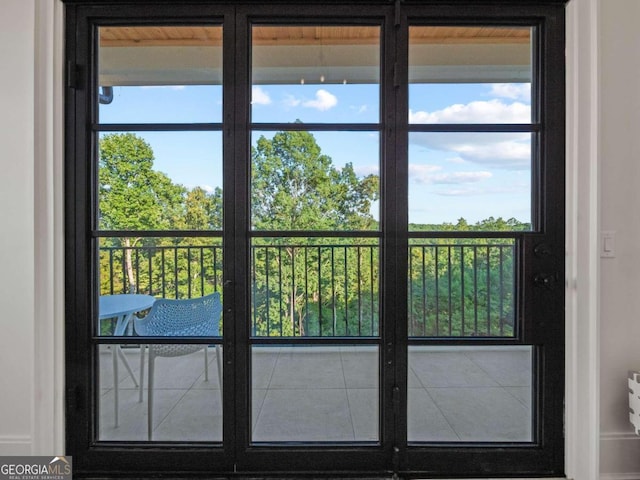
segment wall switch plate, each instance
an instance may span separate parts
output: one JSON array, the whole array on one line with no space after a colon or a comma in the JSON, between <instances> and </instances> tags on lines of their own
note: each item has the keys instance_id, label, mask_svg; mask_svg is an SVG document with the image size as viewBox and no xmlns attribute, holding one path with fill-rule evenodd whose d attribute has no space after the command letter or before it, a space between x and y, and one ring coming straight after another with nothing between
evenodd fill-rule
<instances>
[{"instance_id":1,"label":"wall switch plate","mask_svg":"<svg viewBox=\"0 0 640 480\"><path fill-rule=\"evenodd\" d=\"M615 239L615 231L601 231L601 244L600 246L601 258L611 258L615 257L616 252Z\"/></svg>"}]
</instances>

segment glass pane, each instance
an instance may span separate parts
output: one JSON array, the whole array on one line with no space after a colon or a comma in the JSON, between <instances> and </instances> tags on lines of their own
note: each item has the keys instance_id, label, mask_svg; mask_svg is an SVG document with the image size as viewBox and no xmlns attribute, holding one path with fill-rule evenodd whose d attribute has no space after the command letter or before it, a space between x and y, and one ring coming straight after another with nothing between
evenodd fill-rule
<instances>
[{"instance_id":1,"label":"glass pane","mask_svg":"<svg viewBox=\"0 0 640 480\"><path fill-rule=\"evenodd\" d=\"M532 133L505 133L415 132L409 135L409 228L413 231L469 230L484 231L531 231L531 211L532 159L531 155Z\"/></svg>"},{"instance_id":2,"label":"glass pane","mask_svg":"<svg viewBox=\"0 0 640 480\"><path fill-rule=\"evenodd\" d=\"M222 333L222 267L223 255L221 238L152 238L109 237L99 239L99 272L98 335L107 336L171 337L190 336L220 337ZM99 350L100 423L99 440L205 441L222 441L222 410L220 373L222 368L221 349L218 345L193 344L103 346ZM152 401L152 424L147 424L150 397Z\"/></svg>"},{"instance_id":3,"label":"glass pane","mask_svg":"<svg viewBox=\"0 0 640 480\"><path fill-rule=\"evenodd\" d=\"M131 335L134 331L134 323L146 315L156 299L160 298L177 299L188 299L204 297L216 292L222 295L223 248L221 238L152 238L108 237L100 239L99 250L99 274L100 296L98 334L107 336L116 335ZM179 335L175 331L171 335Z\"/></svg>"},{"instance_id":4,"label":"glass pane","mask_svg":"<svg viewBox=\"0 0 640 480\"><path fill-rule=\"evenodd\" d=\"M408 396L408 442L531 442L533 418L532 397L532 348L528 346L507 347L503 346L477 347L455 346L409 346Z\"/></svg>"},{"instance_id":5,"label":"glass pane","mask_svg":"<svg viewBox=\"0 0 640 480\"><path fill-rule=\"evenodd\" d=\"M251 330L253 335L259 337L289 337L378 336L379 326L379 248L377 239L351 239L261 238L252 240L251 255L252 294L251 305Z\"/></svg>"},{"instance_id":6,"label":"glass pane","mask_svg":"<svg viewBox=\"0 0 640 480\"><path fill-rule=\"evenodd\" d=\"M215 345L172 345L132 346L98 345L99 373L99 426L98 439L104 441L195 441L222 442L222 392L220 378L222 370L222 347ZM141 363L144 373L140 375Z\"/></svg>"},{"instance_id":7,"label":"glass pane","mask_svg":"<svg viewBox=\"0 0 640 480\"><path fill-rule=\"evenodd\" d=\"M375 123L379 121L380 38L380 26L253 26L252 31L252 121L276 123L287 122L361 123Z\"/></svg>"},{"instance_id":8,"label":"glass pane","mask_svg":"<svg viewBox=\"0 0 640 480\"><path fill-rule=\"evenodd\" d=\"M496 123L531 123L532 31L530 27L432 27L410 27L409 64L409 122L419 124Z\"/></svg>"},{"instance_id":9,"label":"glass pane","mask_svg":"<svg viewBox=\"0 0 640 480\"><path fill-rule=\"evenodd\" d=\"M151 26L99 27L99 70L98 74L99 98L99 115L101 123L179 123L222 122L222 26L189 26Z\"/></svg>"},{"instance_id":10,"label":"glass pane","mask_svg":"<svg viewBox=\"0 0 640 480\"><path fill-rule=\"evenodd\" d=\"M274 133L254 133L252 141L251 203L252 229L257 230L276 230L280 231L307 230L379 230L379 134L375 132L328 132L282 131Z\"/></svg>"},{"instance_id":11,"label":"glass pane","mask_svg":"<svg viewBox=\"0 0 640 480\"><path fill-rule=\"evenodd\" d=\"M222 132L136 132L132 133L101 133L99 141L99 206L98 229L103 230L217 230L222 229Z\"/></svg>"},{"instance_id":12,"label":"glass pane","mask_svg":"<svg viewBox=\"0 0 640 480\"><path fill-rule=\"evenodd\" d=\"M379 441L379 354L377 346L266 346L252 346L252 442L328 442Z\"/></svg>"},{"instance_id":13,"label":"glass pane","mask_svg":"<svg viewBox=\"0 0 640 480\"><path fill-rule=\"evenodd\" d=\"M409 337L514 337L516 333L515 322L516 317L515 300L515 241L511 239L416 239L410 240L409 255L409 282L408 287Z\"/></svg>"}]
</instances>

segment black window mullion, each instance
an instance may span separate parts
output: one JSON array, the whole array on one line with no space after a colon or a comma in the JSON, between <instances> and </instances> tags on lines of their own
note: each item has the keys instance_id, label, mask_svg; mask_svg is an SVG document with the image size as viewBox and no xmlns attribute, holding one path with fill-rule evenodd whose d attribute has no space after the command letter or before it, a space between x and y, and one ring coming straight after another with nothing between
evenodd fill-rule
<instances>
[{"instance_id":1,"label":"black window mullion","mask_svg":"<svg viewBox=\"0 0 640 480\"><path fill-rule=\"evenodd\" d=\"M387 442L386 446L391 449L392 464L395 471L406 468L407 408L407 332L408 310L407 306L408 228L408 90L408 29L406 18L399 8L394 8L393 15L387 18L383 61L385 82L383 91L384 119L383 152L381 169L383 242L382 249L382 298L383 364L383 407L386 411L385 422Z\"/></svg>"},{"instance_id":2,"label":"black window mullion","mask_svg":"<svg viewBox=\"0 0 640 480\"><path fill-rule=\"evenodd\" d=\"M422 123L413 123L408 125L409 132L453 132L457 133L461 132L470 133L507 133L530 132L535 132L540 131L541 125L533 122L532 123L516 124L517 123L479 124L468 124Z\"/></svg>"},{"instance_id":3,"label":"black window mullion","mask_svg":"<svg viewBox=\"0 0 640 480\"><path fill-rule=\"evenodd\" d=\"M236 366L239 362L236 346L238 318L245 318L243 310L239 306L239 302L242 298L238 289L243 279L237 276L238 265L235 260L242 252L242 245L236 241L237 225L235 221L237 214L238 202L236 196L241 189L236 181L238 164L236 163L238 131L235 126L237 113L235 109L237 94L236 78L237 62L235 9L233 8L224 16L223 31L223 104L222 108L223 160L222 172L223 176L223 248L222 289L224 300L222 315L223 323L222 339L223 433L223 446L229 467L235 463L237 436L236 426L241 412L235 407L238 402L238 390L236 386Z\"/></svg>"},{"instance_id":4,"label":"black window mullion","mask_svg":"<svg viewBox=\"0 0 640 480\"><path fill-rule=\"evenodd\" d=\"M226 158L231 173L228 177L234 189L233 196L227 196L227 202L233 202L233 216L225 219L230 229L229 241L233 241L233 259L227 262L232 281L234 318L232 343L228 343L227 349L233 348L233 352L224 353L231 358L225 362L226 369L232 369L233 382L224 383L232 386L235 392L235 405L224 403L235 410L235 424L228 424L232 430L234 463L241 458L250 442L251 436L251 363L252 355L251 348L247 340L250 336L252 323L250 313L251 289L250 276L251 257L250 239L247 234L250 222L250 144L251 140L250 123L251 90L250 69L251 47L249 23L246 16L237 7L234 11L232 36L227 37L233 45L231 58L233 69L225 78L233 95L225 121L230 123L233 147L233 155Z\"/></svg>"},{"instance_id":5,"label":"black window mullion","mask_svg":"<svg viewBox=\"0 0 640 480\"><path fill-rule=\"evenodd\" d=\"M170 132L174 131L179 132L206 131L221 131L224 125L220 123L149 123L145 124L135 123L94 123L91 127L94 131L101 132L131 132L135 131L158 132Z\"/></svg>"}]
</instances>

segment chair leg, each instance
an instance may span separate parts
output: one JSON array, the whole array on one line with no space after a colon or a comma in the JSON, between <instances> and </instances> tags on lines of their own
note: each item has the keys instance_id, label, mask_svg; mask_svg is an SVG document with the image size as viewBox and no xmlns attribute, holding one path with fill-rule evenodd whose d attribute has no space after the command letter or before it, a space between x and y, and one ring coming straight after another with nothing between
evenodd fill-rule
<instances>
[{"instance_id":1,"label":"chair leg","mask_svg":"<svg viewBox=\"0 0 640 480\"><path fill-rule=\"evenodd\" d=\"M111 345L112 353L113 374L114 386L114 427L119 427L119 420L118 416L119 410L118 403L119 405L119 389L118 366L117 349L120 348L119 346L114 344L115 345Z\"/></svg>"},{"instance_id":2,"label":"chair leg","mask_svg":"<svg viewBox=\"0 0 640 480\"><path fill-rule=\"evenodd\" d=\"M138 383L135 375L132 370L130 365L125 354L120 346L116 349L117 353L128 372L133 382L136 387L138 386Z\"/></svg>"},{"instance_id":3,"label":"chair leg","mask_svg":"<svg viewBox=\"0 0 640 480\"><path fill-rule=\"evenodd\" d=\"M148 407L147 411L148 417L148 423L147 428L148 438L149 442L152 438L153 420L153 399L154 377L154 368L155 356L153 355L151 345L149 348L149 361L148 376L149 374L148 383Z\"/></svg>"},{"instance_id":4,"label":"chair leg","mask_svg":"<svg viewBox=\"0 0 640 480\"><path fill-rule=\"evenodd\" d=\"M205 345L204 350L204 366L205 376L205 380L207 383L209 379L208 368L208 345Z\"/></svg>"},{"instance_id":5,"label":"chair leg","mask_svg":"<svg viewBox=\"0 0 640 480\"><path fill-rule=\"evenodd\" d=\"M144 378L144 365L145 351L148 345L144 345L140 344L140 367L139 396L139 402L143 401Z\"/></svg>"}]
</instances>

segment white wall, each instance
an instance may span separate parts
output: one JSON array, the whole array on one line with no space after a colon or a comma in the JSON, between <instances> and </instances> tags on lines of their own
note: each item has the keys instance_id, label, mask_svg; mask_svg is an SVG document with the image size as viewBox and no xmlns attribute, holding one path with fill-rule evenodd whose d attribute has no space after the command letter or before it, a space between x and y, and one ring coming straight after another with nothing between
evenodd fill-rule
<instances>
[{"instance_id":1,"label":"white wall","mask_svg":"<svg viewBox=\"0 0 640 480\"><path fill-rule=\"evenodd\" d=\"M20 454L49 455L62 454L64 449L63 411L64 387L62 228L62 147L63 139L62 40L63 8L59 0L0 0L0 146L0 298L0 455Z\"/></svg>"},{"instance_id":2,"label":"white wall","mask_svg":"<svg viewBox=\"0 0 640 480\"><path fill-rule=\"evenodd\" d=\"M577 44L570 65L569 141L574 157L569 164L569 228L575 242L567 247L577 286L571 293L568 358L568 473L579 480L596 478L597 473L579 467L599 455L603 479L640 479L640 439L631 435L626 413L626 370L640 367L640 213L640 148L640 30L640 2L636 0L570 0L576 35L568 40ZM62 417L63 380L60 369L62 361L61 218L61 123L55 114L62 100L54 80L61 77L60 48L55 46L55 25L60 25L60 4L53 0L0 0L0 103L3 113L0 117L0 217L0 306L0 454L58 454L63 444ZM612 259L596 259L584 239L600 216L601 229L617 231L617 256ZM600 270L601 276L590 284L600 286L600 295L591 287L584 290L585 277ZM600 330L600 356L589 340ZM580 408L585 401L600 406L599 412ZM595 41L585 42L594 25L599 32ZM583 114L586 110L596 117L585 125ZM591 380L599 370L601 389ZM590 56L599 50L598 61L589 62ZM591 166L584 151L594 154ZM598 428L601 432L599 453L597 437ZM581 388L583 381L591 382L588 388ZM601 211L596 209L600 197Z\"/></svg>"},{"instance_id":3,"label":"white wall","mask_svg":"<svg viewBox=\"0 0 640 480\"><path fill-rule=\"evenodd\" d=\"M34 91L34 0L2 0L0 7L0 102L2 114L0 120L0 256L0 454L30 452L32 440L34 341Z\"/></svg>"},{"instance_id":4,"label":"white wall","mask_svg":"<svg viewBox=\"0 0 640 480\"><path fill-rule=\"evenodd\" d=\"M634 436L628 420L627 370L632 369L640 370L640 28L640 3L636 0L601 0L600 23L600 102L600 176L601 230L616 230L616 258L601 259L600 298L601 363L600 377L601 472L608 477L640 478L640 437Z\"/></svg>"}]
</instances>

